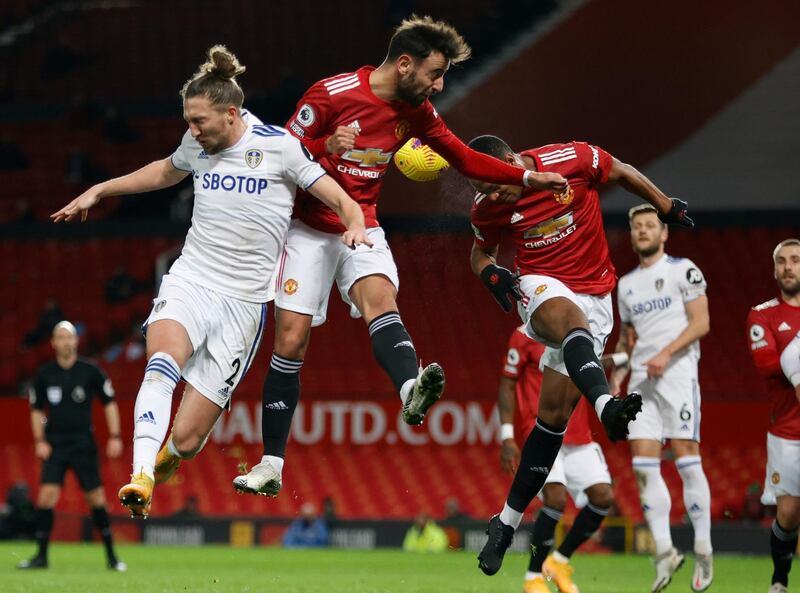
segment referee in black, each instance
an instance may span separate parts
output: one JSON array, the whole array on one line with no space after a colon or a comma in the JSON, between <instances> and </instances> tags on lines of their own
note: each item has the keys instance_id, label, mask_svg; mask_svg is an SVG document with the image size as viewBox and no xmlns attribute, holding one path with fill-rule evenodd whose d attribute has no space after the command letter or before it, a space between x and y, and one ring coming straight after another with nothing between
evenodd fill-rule
<instances>
[{"instance_id":1,"label":"referee in black","mask_svg":"<svg viewBox=\"0 0 800 593\"><path fill-rule=\"evenodd\" d=\"M17 567L23 569L48 568L48 545L53 523L54 509L59 499L66 471L70 468L74 470L92 513L92 519L104 542L108 569L124 572L128 567L115 556L103 487L100 479L97 448L94 439L92 421L92 398L97 395L103 403L109 435L106 451L109 458L116 458L122 453L123 445L120 436L120 420L111 382L99 367L77 355L78 338L75 326L68 321L63 321L54 326L51 343L57 358L38 369L30 392L31 412L31 423L37 459L42 460L42 474L36 509L36 538L39 552L32 559L21 562Z\"/></svg>"}]
</instances>

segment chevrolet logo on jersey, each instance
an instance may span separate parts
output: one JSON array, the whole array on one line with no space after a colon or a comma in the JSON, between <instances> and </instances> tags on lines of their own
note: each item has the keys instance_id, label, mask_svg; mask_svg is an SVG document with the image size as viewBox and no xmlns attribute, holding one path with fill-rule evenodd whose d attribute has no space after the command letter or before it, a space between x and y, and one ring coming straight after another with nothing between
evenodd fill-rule
<instances>
[{"instance_id":1,"label":"chevrolet logo on jersey","mask_svg":"<svg viewBox=\"0 0 800 593\"><path fill-rule=\"evenodd\" d=\"M529 239L536 238L534 239L547 238L556 235L564 229L573 224L573 213L570 212L557 218L553 218L541 223L525 232L524 238Z\"/></svg>"},{"instance_id":2,"label":"chevrolet logo on jersey","mask_svg":"<svg viewBox=\"0 0 800 593\"><path fill-rule=\"evenodd\" d=\"M547 246L555 243L574 232L576 226L573 221L573 213L570 212L561 216L552 218L529 229L524 234L524 238L533 240L525 243L525 247L530 248L537 248Z\"/></svg>"},{"instance_id":3,"label":"chevrolet logo on jersey","mask_svg":"<svg viewBox=\"0 0 800 593\"><path fill-rule=\"evenodd\" d=\"M391 158L393 153L383 153L380 149L370 148L365 149L353 149L349 150L342 155L343 159L358 163L362 166L369 167L380 165L388 164Z\"/></svg>"}]
</instances>

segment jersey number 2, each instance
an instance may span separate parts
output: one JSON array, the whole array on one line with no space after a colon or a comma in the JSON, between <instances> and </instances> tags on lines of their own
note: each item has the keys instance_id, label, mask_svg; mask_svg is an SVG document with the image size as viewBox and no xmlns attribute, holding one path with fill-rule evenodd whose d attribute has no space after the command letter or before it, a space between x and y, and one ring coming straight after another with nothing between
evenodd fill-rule
<instances>
[{"instance_id":1,"label":"jersey number 2","mask_svg":"<svg viewBox=\"0 0 800 593\"><path fill-rule=\"evenodd\" d=\"M240 369L240 359L238 358L231 363L234 371L229 378L225 380L225 383L232 387L234 385L234 381Z\"/></svg>"}]
</instances>

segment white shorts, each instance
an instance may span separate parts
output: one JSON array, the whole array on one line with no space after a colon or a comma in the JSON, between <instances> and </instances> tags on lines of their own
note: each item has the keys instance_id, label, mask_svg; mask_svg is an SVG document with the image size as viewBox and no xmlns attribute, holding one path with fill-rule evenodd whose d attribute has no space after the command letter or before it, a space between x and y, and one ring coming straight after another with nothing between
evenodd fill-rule
<instances>
[{"instance_id":1,"label":"white shorts","mask_svg":"<svg viewBox=\"0 0 800 593\"><path fill-rule=\"evenodd\" d=\"M762 504L775 504L775 497L787 495L800 498L800 440L789 440L767 433L767 452L768 456L766 470L764 493L762 497Z\"/></svg>"},{"instance_id":2,"label":"white shorts","mask_svg":"<svg viewBox=\"0 0 800 593\"><path fill-rule=\"evenodd\" d=\"M565 485L577 507L585 506L586 497L584 491L596 484L611 484L611 477L600 445L594 442L583 445L562 445L558 455L544 484L556 483Z\"/></svg>"},{"instance_id":3,"label":"white shorts","mask_svg":"<svg viewBox=\"0 0 800 593\"><path fill-rule=\"evenodd\" d=\"M154 306L142 330L146 332L147 325L163 319L178 321L186 330L194 350L182 370L182 378L204 396L222 408L228 407L233 392L249 368L257 350L264 328L266 316L266 304L252 303L226 296L181 278L168 274L163 277L158 295L153 301Z\"/></svg>"},{"instance_id":4,"label":"white shorts","mask_svg":"<svg viewBox=\"0 0 800 593\"><path fill-rule=\"evenodd\" d=\"M632 377L628 389L629 393L636 392L641 394L643 402L642 410L628 426L629 431L628 440L641 439L664 441L668 439L684 439L700 442L701 398L696 365L670 367L661 377L653 379L639 379Z\"/></svg>"},{"instance_id":5,"label":"white shorts","mask_svg":"<svg viewBox=\"0 0 800 593\"><path fill-rule=\"evenodd\" d=\"M360 318L360 314L350 300L348 292L356 281L366 276L379 275L386 277L399 290L399 280L396 266L382 228L378 227L366 229L374 247L360 245L354 250L341 243L341 235L319 231L310 227L297 219L293 219L286 238L282 260L276 282L276 293L275 304L282 309L313 316L312 326L319 326L325 322L328 302L333 282L337 284L342 298L351 308L351 316Z\"/></svg>"},{"instance_id":6,"label":"white shorts","mask_svg":"<svg viewBox=\"0 0 800 593\"><path fill-rule=\"evenodd\" d=\"M546 348L540 360L540 368L549 367L564 375L568 375L563 359L561 344L551 343L535 334L529 321L538 307L547 300L556 297L565 297L578 306L588 319L590 331L594 340L594 349L598 358L602 356L607 340L613 329L613 317L612 300L610 294L602 297L575 293L560 281L551 277L539 275L525 275L520 278L520 288L524 297L518 304L518 312L524 324L526 334L532 339L544 344Z\"/></svg>"}]
</instances>

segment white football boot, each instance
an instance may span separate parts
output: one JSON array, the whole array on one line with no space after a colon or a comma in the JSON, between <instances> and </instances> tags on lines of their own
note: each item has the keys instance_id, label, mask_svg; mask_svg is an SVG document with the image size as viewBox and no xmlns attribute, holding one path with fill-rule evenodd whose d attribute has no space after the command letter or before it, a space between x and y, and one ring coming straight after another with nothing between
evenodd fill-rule
<instances>
[{"instance_id":1,"label":"white football boot","mask_svg":"<svg viewBox=\"0 0 800 593\"><path fill-rule=\"evenodd\" d=\"M704 591L712 584L713 578L713 554L695 554L695 564L691 587L693 591L698 592Z\"/></svg>"},{"instance_id":2,"label":"white football boot","mask_svg":"<svg viewBox=\"0 0 800 593\"><path fill-rule=\"evenodd\" d=\"M282 486L281 473L274 468L268 461L262 461L256 465L246 474L237 476L233 481L233 486L236 491L242 493L248 493L272 497L277 496Z\"/></svg>"},{"instance_id":3,"label":"white football boot","mask_svg":"<svg viewBox=\"0 0 800 593\"><path fill-rule=\"evenodd\" d=\"M670 583L674 574L683 564L685 559L683 554L680 554L674 547L662 555L655 557L656 574L656 578L652 586L652 593L658 593L664 590Z\"/></svg>"}]
</instances>

